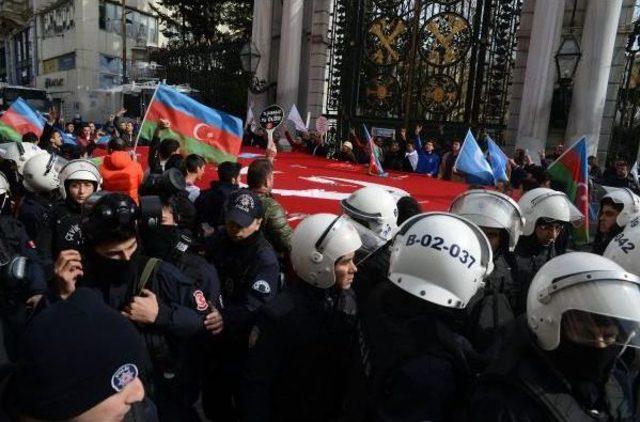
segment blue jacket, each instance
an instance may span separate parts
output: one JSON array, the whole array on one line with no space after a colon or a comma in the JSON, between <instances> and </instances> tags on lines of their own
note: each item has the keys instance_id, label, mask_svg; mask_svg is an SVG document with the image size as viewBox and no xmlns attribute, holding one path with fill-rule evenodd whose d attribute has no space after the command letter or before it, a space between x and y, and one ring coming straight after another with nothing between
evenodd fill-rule
<instances>
[{"instance_id":1,"label":"blue jacket","mask_svg":"<svg viewBox=\"0 0 640 422\"><path fill-rule=\"evenodd\" d=\"M424 150L422 144L420 137L416 135L416 150L419 156L418 163L416 169L416 173L427 174L435 177L438 173L441 159L438 153L434 152L429 153Z\"/></svg>"}]
</instances>

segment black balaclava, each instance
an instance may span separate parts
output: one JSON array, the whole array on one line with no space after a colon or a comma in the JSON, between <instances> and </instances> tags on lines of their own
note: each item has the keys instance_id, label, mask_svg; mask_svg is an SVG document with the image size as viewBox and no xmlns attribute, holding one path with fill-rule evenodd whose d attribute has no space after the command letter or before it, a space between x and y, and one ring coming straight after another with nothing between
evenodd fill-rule
<instances>
[{"instance_id":1,"label":"black balaclava","mask_svg":"<svg viewBox=\"0 0 640 422\"><path fill-rule=\"evenodd\" d=\"M551 352L550 355L556 369L565 375L572 384L588 382L597 384L606 382L612 369L616 359L622 351L622 346L614 345L604 348L598 348L586 345L582 345L566 339L562 339L558 348Z\"/></svg>"}]
</instances>

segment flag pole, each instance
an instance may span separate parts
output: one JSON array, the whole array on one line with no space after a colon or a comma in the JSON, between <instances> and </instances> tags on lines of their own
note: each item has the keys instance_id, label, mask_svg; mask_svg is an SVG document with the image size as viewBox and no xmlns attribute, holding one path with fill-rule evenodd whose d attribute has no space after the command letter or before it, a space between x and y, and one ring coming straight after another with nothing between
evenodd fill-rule
<instances>
[{"instance_id":1,"label":"flag pole","mask_svg":"<svg viewBox=\"0 0 640 422\"><path fill-rule=\"evenodd\" d=\"M137 134L133 149L134 154L135 154L139 140L140 134L142 130L142 128L149 112L149 110L154 101L155 98L158 90L161 84L159 82L154 92L145 112L144 116Z\"/></svg>"}]
</instances>

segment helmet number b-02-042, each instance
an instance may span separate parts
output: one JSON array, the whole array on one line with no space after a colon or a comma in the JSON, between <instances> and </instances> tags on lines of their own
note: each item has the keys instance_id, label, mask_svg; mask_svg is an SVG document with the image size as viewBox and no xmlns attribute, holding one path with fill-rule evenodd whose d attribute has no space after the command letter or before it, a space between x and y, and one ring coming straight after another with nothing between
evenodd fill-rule
<instances>
[{"instance_id":1,"label":"helmet number b-02-042","mask_svg":"<svg viewBox=\"0 0 640 422\"><path fill-rule=\"evenodd\" d=\"M476 263L476 258L456 244L449 244L442 238L438 236L432 236L429 234L422 235L419 239L418 235L412 234L407 237L406 246L418 245L427 248L431 248L440 251L448 251L448 255L453 258L457 258L460 262L470 268Z\"/></svg>"}]
</instances>

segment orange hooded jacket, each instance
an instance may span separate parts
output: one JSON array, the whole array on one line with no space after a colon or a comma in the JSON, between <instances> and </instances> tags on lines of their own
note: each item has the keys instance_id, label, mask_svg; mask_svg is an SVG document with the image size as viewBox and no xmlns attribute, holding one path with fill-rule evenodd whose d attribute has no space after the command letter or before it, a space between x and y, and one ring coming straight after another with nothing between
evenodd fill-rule
<instances>
[{"instance_id":1,"label":"orange hooded jacket","mask_svg":"<svg viewBox=\"0 0 640 422\"><path fill-rule=\"evenodd\" d=\"M115 151L109 155L105 156L102 164L99 169L103 179L102 188L107 191L116 192L121 192L127 194L139 204L138 190L143 178L143 171L141 166L138 162L133 160L127 151Z\"/></svg>"}]
</instances>

